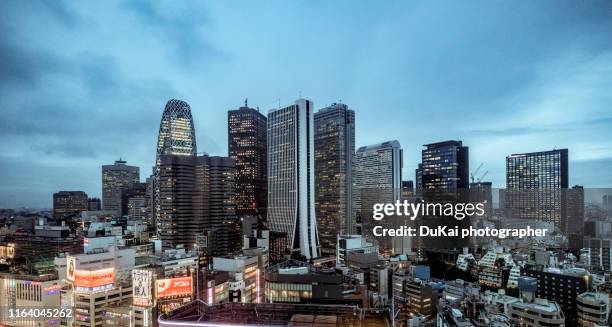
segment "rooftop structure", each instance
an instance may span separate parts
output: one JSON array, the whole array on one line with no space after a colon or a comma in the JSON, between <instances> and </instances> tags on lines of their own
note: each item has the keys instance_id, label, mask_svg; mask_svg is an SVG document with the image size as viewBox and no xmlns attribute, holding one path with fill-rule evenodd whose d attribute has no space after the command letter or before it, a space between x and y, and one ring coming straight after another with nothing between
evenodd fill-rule
<instances>
[{"instance_id":1,"label":"rooftop structure","mask_svg":"<svg viewBox=\"0 0 612 327\"><path fill-rule=\"evenodd\" d=\"M271 303L253 304L231 303L209 306L203 302L197 300L159 317L158 321L160 327L194 326L273 326L287 326L297 322L303 323L298 326L312 326L315 319L323 320L330 323L322 326L385 326L389 324L386 310L368 309L361 309L355 306L341 305L286 304Z\"/></svg>"}]
</instances>

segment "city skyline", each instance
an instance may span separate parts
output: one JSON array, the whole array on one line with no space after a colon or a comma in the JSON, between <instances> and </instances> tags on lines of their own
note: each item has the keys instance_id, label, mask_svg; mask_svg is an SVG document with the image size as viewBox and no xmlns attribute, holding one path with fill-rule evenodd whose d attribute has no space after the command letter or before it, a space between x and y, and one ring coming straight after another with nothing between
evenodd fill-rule
<instances>
[{"instance_id":1,"label":"city skyline","mask_svg":"<svg viewBox=\"0 0 612 327\"><path fill-rule=\"evenodd\" d=\"M0 193L0 207L51 207L52 194L61 190L82 190L92 197L101 197L100 165L122 158L141 169L144 177L155 162L154 144L164 103L175 97L191 104L200 152L227 156L227 111L236 108L245 97L263 113L299 98L299 92L317 104L315 111L340 100L356 111L356 148L396 138L404 150L404 179L413 180L422 145L456 138L469 147L472 168L483 162L494 187L505 187L505 157L512 154L569 148L569 185L580 184L587 188L611 186L612 146L607 133L612 124L609 114L612 44L605 31L612 29L608 2L593 6L564 2L513 5L511 10L503 4L480 4L486 18L476 25L470 18L471 6L419 3L408 5L397 3L377 9L385 19L366 17L370 10L366 5L338 4L288 4L271 8L251 7L250 16L212 4L186 3L178 5L139 3L82 4L5 2L0 4L2 20L0 54L7 60L2 70L0 130L8 146L0 158L3 183ZM297 48L304 38L316 46L290 59L288 49ZM321 15L312 23L301 17L316 12ZM346 19L346 26L337 26L331 15ZM257 23L272 16L279 20L274 25ZM447 22L454 30L442 28L438 21ZM278 24L288 27L285 32L273 29ZM526 27L511 24L518 18ZM492 29L494 38L482 34ZM232 24L223 23L230 16Z\"/></svg>"}]
</instances>

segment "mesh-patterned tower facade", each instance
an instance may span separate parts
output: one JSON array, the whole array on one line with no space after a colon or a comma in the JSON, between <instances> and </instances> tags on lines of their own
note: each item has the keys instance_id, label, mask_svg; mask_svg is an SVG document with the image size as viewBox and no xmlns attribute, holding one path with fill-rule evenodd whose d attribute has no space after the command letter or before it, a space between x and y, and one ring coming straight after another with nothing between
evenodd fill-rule
<instances>
[{"instance_id":1,"label":"mesh-patterned tower facade","mask_svg":"<svg viewBox=\"0 0 612 327\"><path fill-rule=\"evenodd\" d=\"M165 155L176 155L195 156L197 151L194 124L189 104L184 101L175 99L171 99L166 104L161 120L160 124L157 144L156 165L154 171L155 176L154 180L153 203L154 217L158 235L161 229L164 224L160 216L160 189L159 176L160 156Z\"/></svg>"}]
</instances>

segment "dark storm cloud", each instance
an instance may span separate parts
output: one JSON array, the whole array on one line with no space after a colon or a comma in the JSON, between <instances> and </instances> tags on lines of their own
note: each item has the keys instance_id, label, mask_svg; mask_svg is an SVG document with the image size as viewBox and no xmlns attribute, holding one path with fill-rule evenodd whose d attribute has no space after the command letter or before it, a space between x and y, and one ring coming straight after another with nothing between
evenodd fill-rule
<instances>
[{"instance_id":1,"label":"dark storm cloud","mask_svg":"<svg viewBox=\"0 0 612 327\"><path fill-rule=\"evenodd\" d=\"M0 82L4 86L3 88L14 86L13 84L23 85L31 88L39 79L40 73L52 73L56 71L58 66L61 66L61 60L44 50L33 50L25 48L23 44L15 42L14 38L10 36L6 29L0 27Z\"/></svg>"},{"instance_id":2,"label":"dark storm cloud","mask_svg":"<svg viewBox=\"0 0 612 327\"><path fill-rule=\"evenodd\" d=\"M198 150L224 156L226 149L226 110L238 107L245 96L265 110L292 102L300 90L319 107L341 98L357 112L357 146L398 138L405 152L405 177L412 178L422 144L459 137L470 147L471 160L476 164L483 161L495 186L504 186L504 159L507 154L570 147L571 182L588 186L612 183L610 174L593 175L597 171L609 171L612 145L609 139L612 74L612 2L596 1L481 2L421 1L378 4L348 2L246 2L237 3L186 1L0 1L0 134L4 148L0 156L0 206L34 205L49 206L52 193L61 189L81 189L96 197L100 189L100 166L121 157L140 167L144 180L153 162L157 129L164 104L170 98L180 98L190 103L195 118Z\"/></svg>"},{"instance_id":3,"label":"dark storm cloud","mask_svg":"<svg viewBox=\"0 0 612 327\"><path fill-rule=\"evenodd\" d=\"M195 66L200 67L206 63L205 58L211 56L221 56L218 50L209 44L203 36L203 29L209 25L208 13L201 7L202 3L191 1L178 2L174 1L148 1L142 0L132 1L128 0L123 3L123 7L133 13L161 42L170 48L172 57L178 67L191 68Z\"/></svg>"},{"instance_id":4,"label":"dark storm cloud","mask_svg":"<svg viewBox=\"0 0 612 327\"><path fill-rule=\"evenodd\" d=\"M3 182L0 206L12 206L22 203L40 204L48 202L52 193L63 187L79 189L96 190L100 165L123 156L150 154L151 150L138 148L143 145L154 145L161 107L167 98L176 94L174 87L165 80L155 79L135 82L121 71L114 55L85 51L67 55L60 47L45 48L36 43L28 42L28 32L19 26L19 21L42 19L49 27L50 33L54 25L66 34L87 27L79 16L60 3L43 1L39 2L2 2L0 49L0 106L2 114L0 121L0 137L5 141L4 150L0 156L0 178ZM147 174L146 165L143 169L143 175Z\"/></svg>"}]
</instances>

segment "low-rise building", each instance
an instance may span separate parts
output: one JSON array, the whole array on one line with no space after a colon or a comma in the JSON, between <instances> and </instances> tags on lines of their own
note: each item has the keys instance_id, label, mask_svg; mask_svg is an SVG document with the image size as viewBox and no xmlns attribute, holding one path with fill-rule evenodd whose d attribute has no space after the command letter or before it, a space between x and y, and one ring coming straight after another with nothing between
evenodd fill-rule
<instances>
[{"instance_id":1,"label":"low-rise building","mask_svg":"<svg viewBox=\"0 0 612 327\"><path fill-rule=\"evenodd\" d=\"M577 296L577 322L579 326L591 327L608 326L609 324L610 302L609 294L602 293L586 292Z\"/></svg>"},{"instance_id":2,"label":"low-rise building","mask_svg":"<svg viewBox=\"0 0 612 327\"><path fill-rule=\"evenodd\" d=\"M556 302L543 299L535 299L534 302L515 302L510 305L509 315L512 321L514 326L535 326L552 326L565 327L565 317L560 306Z\"/></svg>"},{"instance_id":3,"label":"low-rise building","mask_svg":"<svg viewBox=\"0 0 612 327\"><path fill-rule=\"evenodd\" d=\"M61 303L60 298L60 291L64 284L54 275L31 276L27 275L0 274L0 309L0 324L11 326L37 326L44 327L57 325L59 321L55 318L50 318L46 320L40 320L36 322L28 321L27 317L21 318L17 317L14 313L16 309L51 308L59 308Z\"/></svg>"}]
</instances>

